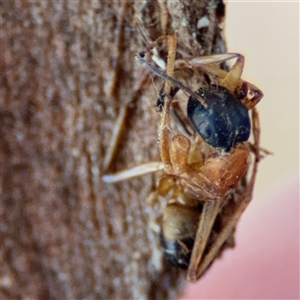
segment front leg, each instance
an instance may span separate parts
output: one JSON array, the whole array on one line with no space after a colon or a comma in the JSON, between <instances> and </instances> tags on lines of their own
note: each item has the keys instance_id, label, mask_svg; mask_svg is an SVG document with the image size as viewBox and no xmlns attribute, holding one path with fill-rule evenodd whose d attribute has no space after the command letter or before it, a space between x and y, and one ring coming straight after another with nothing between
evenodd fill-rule
<instances>
[{"instance_id":1,"label":"front leg","mask_svg":"<svg viewBox=\"0 0 300 300\"><path fill-rule=\"evenodd\" d=\"M176 134L172 139L170 147L170 160L172 164L173 168L173 174L177 176L179 176L187 171L189 154L191 144L189 139L183 135L181 134Z\"/></svg>"},{"instance_id":2,"label":"front leg","mask_svg":"<svg viewBox=\"0 0 300 300\"><path fill-rule=\"evenodd\" d=\"M208 56L204 56L192 59L187 63L191 68L198 67L208 72L217 76L221 79L220 85L226 88L233 93L239 88L243 104L250 110L263 98L263 94L257 87L241 78L244 66L244 56L240 54L236 53L227 53L225 54L214 55ZM229 72L227 72L219 68L216 64L223 62L234 58L238 58L235 63Z\"/></svg>"},{"instance_id":3,"label":"front leg","mask_svg":"<svg viewBox=\"0 0 300 300\"><path fill-rule=\"evenodd\" d=\"M203 255L213 226L216 218L226 198L220 199L213 201L208 201L204 203L202 212L196 235L190 262L187 274L187 280L194 282L198 280L198 272L199 266L202 260Z\"/></svg>"},{"instance_id":4,"label":"front leg","mask_svg":"<svg viewBox=\"0 0 300 300\"><path fill-rule=\"evenodd\" d=\"M224 53L226 54L221 54L208 56L204 56L192 59L188 62L192 66L199 67L218 76L222 78L220 84L222 86L226 88L233 93L238 85L243 71L244 63L244 56L240 54L236 53ZM226 73L224 77L220 76L218 72L219 68L215 68L213 64L224 62L233 58L237 59L230 71Z\"/></svg>"},{"instance_id":5,"label":"front leg","mask_svg":"<svg viewBox=\"0 0 300 300\"><path fill-rule=\"evenodd\" d=\"M109 183L114 183L134 178L159 171L164 170L165 165L161 162L149 162L144 164L143 164L127 169L114 173L110 174L106 174L102 176L102 181Z\"/></svg>"}]
</instances>

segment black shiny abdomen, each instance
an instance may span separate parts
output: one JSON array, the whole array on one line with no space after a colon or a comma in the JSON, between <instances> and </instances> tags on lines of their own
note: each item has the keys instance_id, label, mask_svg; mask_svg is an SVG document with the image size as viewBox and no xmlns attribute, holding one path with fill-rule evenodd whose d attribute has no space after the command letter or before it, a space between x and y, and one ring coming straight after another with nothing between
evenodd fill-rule
<instances>
[{"instance_id":1,"label":"black shiny abdomen","mask_svg":"<svg viewBox=\"0 0 300 300\"><path fill-rule=\"evenodd\" d=\"M183 269L188 269L189 264L193 247L194 243L194 238L186 238L179 241L186 246L183 248L177 240L169 241L165 239L163 234L161 232L160 237L160 243L164 250L164 256L167 261L172 265L175 267Z\"/></svg>"},{"instance_id":2,"label":"black shiny abdomen","mask_svg":"<svg viewBox=\"0 0 300 300\"><path fill-rule=\"evenodd\" d=\"M250 135L251 126L248 109L228 90L226 88L219 86L211 86L211 89L199 89L197 92L204 100L208 104L206 109L197 99L190 97L188 101L187 114L193 125L202 138L210 145L216 148L223 149L228 152L236 143L240 142L247 141Z\"/></svg>"}]
</instances>

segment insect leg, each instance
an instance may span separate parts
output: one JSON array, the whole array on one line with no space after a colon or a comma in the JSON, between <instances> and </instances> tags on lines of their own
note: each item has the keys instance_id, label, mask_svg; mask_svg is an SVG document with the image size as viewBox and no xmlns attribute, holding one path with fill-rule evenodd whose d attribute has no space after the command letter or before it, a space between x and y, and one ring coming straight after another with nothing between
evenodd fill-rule
<instances>
[{"instance_id":1,"label":"insect leg","mask_svg":"<svg viewBox=\"0 0 300 300\"><path fill-rule=\"evenodd\" d=\"M170 158L170 151L169 153L170 145L170 130L168 126L169 124L170 109L171 101L172 100L170 96L172 85L168 81L164 86L164 94L166 97L166 99L161 118L159 133L159 150L162 162L166 165L166 171L172 171L172 166ZM168 37L168 52L167 71L167 75L171 77L173 75L176 50L177 39L175 35Z\"/></svg>"},{"instance_id":2,"label":"insect leg","mask_svg":"<svg viewBox=\"0 0 300 300\"><path fill-rule=\"evenodd\" d=\"M191 258L187 274L187 281L196 281L198 278L198 269L201 262L204 251L214 223L224 199L216 199L218 200L208 201L204 203L196 235L194 244Z\"/></svg>"},{"instance_id":3,"label":"insect leg","mask_svg":"<svg viewBox=\"0 0 300 300\"><path fill-rule=\"evenodd\" d=\"M136 177L144 175L150 173L156 172L164 169L164 164L161 162L147 162L149 163L142 164L132 168L125 170L112 174L107 174L102 177L103 182L112 183L130 179Z\"/></svg>"},{"instance_id":4,"label":"insect leg","mask_svg":"<svg viewBox=\"0 0 300 300\"><path fill-rule=\"evenodd\" d=\"M169 72L167 69L167 73L148 62L145 58L145 54L150 51L158 44L165 39L168 38L168 44L171 45L171 52L169 55L174 55L174 62L175 60L176 44L175 40L177 40L176 35L172 36L162 36L160 37L155 41L143 50L135 55L135 59L138 63L149 71L162 78L168 82L172 85L176 86L189 94L200 101L204 107L207 107L207 105L204 100L204 99L200 97L197 93L193 91L188 87L183 84L179 81L175 80L172 76L174 71L170 72L170 68L174 68L174 64L172 63L168 63L169 67ZM172 48L171 42L172 43L174 42L175 47ZM173 54L172 52L173 50L174 52ZM172 75L169 74L172 73Z\"/></svg>"},{"instance_id":5,"label":"insect leg","mask_svg":"<svg viewBox=\"0 0 300 300\"><path fill-rule=\"evenodd\" d=\"M240 54L236 53L225 53L227 54L222 54L209 56L205 56L193 59L189 63L190 65L202 68L207 71L216 75L222 78L220 85L225 87L233 93L240 81L241 75L243 71L244 63L244 56ZM229 72L222 71L219 72L220 68L216 68L216 66L209 66L209 65L223 62L234 58L238 58L235 63ZM224 78L224 72L226 73ZM222 76L219 75L222 74Z\"/></svg>"},{"instance_id":6,"label":"insect leg","mask_svg":"<svg viewBox=\"0 0 300 300\"><path fill-rule=\"evenodd\" d=\"M259 115L257 109L254 107L252 110L252 130L254 142L254 149L253 149L255 160L254 158L254 163L252 171L251 179L249 184L250 198L251 199L257 172L258 166L258 164L261 158L260 141L260 124Z\"/></svg>"},{"instance_id":7,"label":"insect leg","mask_svg":"<svg viewBox=\"0 0 300 300\"><path fill-rule=\"evenodd\" d=\"M208 56L201 57L193 59L188 62L189 65L202 68L204 70L221 78L220 85L225 87L232 92L234 92L238 86L242 92L243 100L244 105L250 110L260 101L263 96L263 94L257 87L250 83L241 79L242 74L244 65L244 58L241 54L233 53L227 53L229 54L224 54ZM237 60L229 72L224 71L217 66L216 63L220 63L224 61L229 60L236 57Z\"/></svg>"},{"instance_id":8,"label":"insect leg","mask_svg":"<svg viewBox=\"0 0 300 300\"><path fill-rule=\"evenodd\" d=\"M113 129L112 135L110 143L103 160L102 170L105 172L107 171L116 153L117 148L120 138L122 130L122 128L126 119L128 115L128 108L130 104L131 103L135 100L137 96L144 86L149 77L147 73L144 73L141 77L141 78L137 83L130 94L125 102L124 106L120 108L120 111L115 125Z\"/></svg>"},{"instance_id":9,"label":"insect leg","mask_svg":"<svg viewBox=\"0 0 300 300\"><path fill-rule=\"evenodd\" d=\"M159 44L164 40L168 38L168 36L167 35L163 35L161 36L149 45L146 47L140 52L137 54L141 57L144 58L144 56Z\"/></svg>"}]
</instances>

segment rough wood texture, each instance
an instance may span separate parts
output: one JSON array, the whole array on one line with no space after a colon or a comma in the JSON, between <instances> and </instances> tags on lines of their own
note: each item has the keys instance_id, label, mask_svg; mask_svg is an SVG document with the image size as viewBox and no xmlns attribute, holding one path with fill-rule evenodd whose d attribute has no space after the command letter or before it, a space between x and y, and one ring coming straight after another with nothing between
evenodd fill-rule
<instances>
[{"instance_id":1,"label":"rough wood texture","mask_svg":"<svg viewBox=\"0 0 300 300\"><path fill-rule=\"evenodd\" d=\"M176 298L183 289L185 275L164 265L156 236L148 225L156 216L144 200L154 187L156 176L150 175L113 185L106 184L101 181L105 165L111 172L152 160L158 160L157 133L158 115L155 110L156 92L148 73L133 61L133 55L150 41L165 33L176 33L178 37L178 53L183 57L226 52L219 24L224 14L221 1L203 0L174 1L162 0L130 1L33 1L1 1L2 22L1 27L1 130L3 181L1 229L2 258L1 287L1 299L151 299ZM125 115L125 122L121 124L121 139L109 165L107 153L120 113ZM205 15L209 21L209 26L197 29L197 22Z\"/></svg>"}]
</instances>

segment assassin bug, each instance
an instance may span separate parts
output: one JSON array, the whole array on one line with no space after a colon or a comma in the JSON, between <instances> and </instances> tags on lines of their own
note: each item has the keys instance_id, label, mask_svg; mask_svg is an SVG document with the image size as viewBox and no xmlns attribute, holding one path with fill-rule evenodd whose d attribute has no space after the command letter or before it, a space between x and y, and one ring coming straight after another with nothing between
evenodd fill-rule
<instances>
[{"instance_id":1,"label":"assassin bug","mask_svg":"<svg viewBox=\"0 0 300 300\"><path fill-rule=\"evenodd\" d=\"M161 162L151 162L114 174L103 176L103 180L110 183L161 170L165 173L160 179L155 191L149 196L151 204L161 200L166 204L162 214L160 239L167 260L179 267L187 269L187 280L196 281L226 247L233 247L233 234L239 218L251 199L260 155L259 143L260 131L258 114L254 107L259 102L263 95L261 91L253 85L241 79L244 63L244 56L234 53L205 56L188 60L175 60L177 40L176 36L162 36L135 56L136 61L147 69L165 80L165 82L157 103L161 112L161 121L158 140ZM171 136L171 113L179 89L189 95L186 117L182 116L181 109L177 109L180 122L190 128L193 133L188 137L180 132ZM147 61L146 56L156 46L164 40L168 40L168 55L166 72ZM215 76L218 83L192 89L177 79L181 76L185 78L192 74L197 74L197 69ZM219 68L218 64L234 58L238 60L227 73ZM251 123L248 110L252 109L252 128L254 143L247 142L251 129Z\"/></svg>"}]
</instances>

